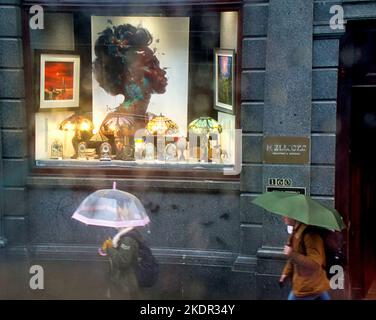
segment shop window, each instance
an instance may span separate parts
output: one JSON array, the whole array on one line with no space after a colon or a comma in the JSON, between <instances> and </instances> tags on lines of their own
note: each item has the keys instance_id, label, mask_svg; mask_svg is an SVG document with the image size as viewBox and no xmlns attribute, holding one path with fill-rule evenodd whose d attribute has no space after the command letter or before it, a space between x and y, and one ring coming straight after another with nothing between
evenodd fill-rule
<instances>
[{"instance_id":1,"label":"shop window","mask_svg":"<svg viewBox=\"0 0 376 320\"><path fill-rule=\"evenodd\" d=\"M117 10L110 7L100 11L88 8L80 10L59 12L45 9L45 29L29 30L29 40L27 44L31 73L28 77L33 84L30 97L35 108L30 116L35 125L32 146L36 168L57 167L97 168L102 167L137 168L178 168L206 170L233 166L235 159L235 131L238 120L238 49L238 12L226 9L204 10L181 9L178 14L167 10L149 10L142 12L126 9Z\"/></svg>"}]
</instances>

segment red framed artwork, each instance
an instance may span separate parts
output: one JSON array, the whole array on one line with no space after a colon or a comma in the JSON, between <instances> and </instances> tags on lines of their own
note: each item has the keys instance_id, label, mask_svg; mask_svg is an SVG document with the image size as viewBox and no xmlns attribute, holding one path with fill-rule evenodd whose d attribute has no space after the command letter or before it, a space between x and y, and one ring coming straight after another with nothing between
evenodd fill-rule
<instances>
[{"instance_id":1,"label":"red framed artwork","mask_svg":"<svg viewBox=\"0 0 376 320\"><path fill-rule=\"evenodd\" d=\"M39 88L39 105L40 109L63 108L72 108L79 107L80 69L80 56L71 54L60 54L42 53L40 56L40 66L39 75L40 79Z\"/></svg>"}]
</instances>

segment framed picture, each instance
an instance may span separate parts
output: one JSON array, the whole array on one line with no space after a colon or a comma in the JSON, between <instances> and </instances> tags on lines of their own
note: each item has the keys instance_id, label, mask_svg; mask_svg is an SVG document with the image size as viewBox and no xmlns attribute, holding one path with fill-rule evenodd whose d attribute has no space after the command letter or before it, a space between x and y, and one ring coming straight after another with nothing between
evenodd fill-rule
<instances>
[{"instance_id":1,"label":"framed picture","mask_svg":"<svg viewBox=\"0 0 376 320\"><path fill-rule=\"evenodd\" d=\"M80 56L75 54L61 53L39 53L38 62L39 90L39 109L64 108L75 108L79 107L80 71Z\"/></svg>"},{"instance_id":2,"label":"framed picture","mask_svg":"<svg viewBox=\"0 0 376 320\"><path fill-rule=\"evenodd\" d=\"M214 109L221 111L226 113L235 114L235 50L229 49L222 49L216 48L214 51L214 86L215 90L214 103Z\"/></svg>"}]
</instances>

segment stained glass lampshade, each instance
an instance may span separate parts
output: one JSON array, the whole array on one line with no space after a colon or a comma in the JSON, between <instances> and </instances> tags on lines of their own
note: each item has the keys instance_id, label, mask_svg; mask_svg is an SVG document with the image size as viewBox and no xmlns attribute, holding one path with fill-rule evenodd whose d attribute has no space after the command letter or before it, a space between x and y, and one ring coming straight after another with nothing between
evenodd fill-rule
<instances>
[{"instance_id":1,"label":"stained glass lampshade","mask_svg":"<svg viewBox=\"0 0 376 320\"><path fill-rule=\"evenodd\" d=\"M189 130L195 134L200 135L214 133L220 133L222 132L222 128L220 124L217 121L210 117L201 117L199 118L194 120L189 124L188 129Z\"/></svg>"},{"instance_id":2,"label":"stained glass lampshade","mask_svg":"<svg viewBox=\"0 0 376 320\"><path fill-rule=\"evenodd\" d=\"M133 118L129 115L125 113L119 112L110 112L105 118L102 123L100 128L100 132L104 135L108 137L113 136L127 136L132 135L135 129L135 124Z\"/></svg>"},{"instance_id":3,"label":"stained glass lampshade","mask_svg":"<svg viewBox=\"0 0 376 320\"><path fill-rule=\"evenodd\" d=\"M75 133L72 139L72 144L74 148L75 153L71 158L77 158L77 152L78 144L83 141L87 142L90 138L92 136L92 132L94 128L93 123L87 118L81 115L73 114L61 122L58 129L65 131L70 131ZM66 149L66 147L63 148Z\"/></svg>"},{"instance_id":4,"label":"stained glass lampshade","mask_svg":"<svg viewBox=\"0 0 376 320\"><path fill-rule=\"evenodd\" d=\"M155 135L173 135L178 133L178 127L176 123L170 119L160 114L161 115L155 117L149 121L146 127L147 130L150 134Z\"/></svg>"},{"instance_id":5,"label":"stained glass lampshade","mask_svg":"<svg viewBox=\"0 0 376 320\"><path fill-rule=\"evenodd\" d=\"M64 120L60 123L59 128L60 130L69 131L79 131L83 132L84 131L88 132L92 132L93 128L94 128L92 123L90 120L83 116L75 114L73 114Z\"/></svg>"}]
</instances>

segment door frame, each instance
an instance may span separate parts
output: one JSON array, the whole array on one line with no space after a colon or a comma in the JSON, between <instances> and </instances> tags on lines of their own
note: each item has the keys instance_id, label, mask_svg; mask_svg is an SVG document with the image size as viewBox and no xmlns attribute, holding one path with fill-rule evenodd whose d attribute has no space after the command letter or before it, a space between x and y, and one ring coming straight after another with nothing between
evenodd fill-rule
<instances>
[{"instance_id":1,"label":"door frame","mask_svg":"<svg viewBox=\"0 0 376 320\"><path fill-rule=\"evenodd\" d=\"M339 58L338 79L337 110L336 151L335 162L335 207L341 213L348 228L344 232L345 247L347 260L347 265L345 269L345 294L347 298L354 299L361 299L365 296L364 269L365 271L362 252L362 232L361 226L360 193L352 191L359 190L361 184L359 172L359 167L352 161L351 152L351 129L352 89L354 82L355 72L352 66L346 66ZM354 35L359 29L370 32L369 28L376 29L376 20L372 21L353 21L347 23L345 35L341 38L339 52L340 58L346 45L353 42Z\"/></svg>"}]
</instances>

